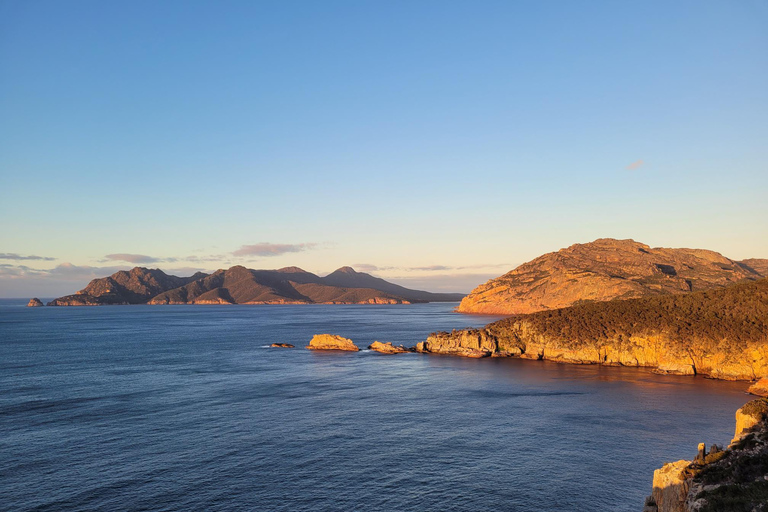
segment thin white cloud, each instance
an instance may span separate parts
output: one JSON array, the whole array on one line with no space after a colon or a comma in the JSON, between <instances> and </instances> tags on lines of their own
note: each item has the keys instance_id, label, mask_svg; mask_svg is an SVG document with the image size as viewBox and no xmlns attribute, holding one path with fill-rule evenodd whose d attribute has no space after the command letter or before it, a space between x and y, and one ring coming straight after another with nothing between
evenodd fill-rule
<instances>
[{"instance_id":1,"label":"thin white cloud","mask_svg":"<svg viewBox=\"0 0 768 512\"><path fill-rule=\"evenodd\" d=\"M625 168L628 170L635 170L639 168L644 165L645 162L641 159L630 164Z\"/></svg>"},{"instance_id":2,"label":"thin white cloud","mask_svg":"<svg viewBox=\"0 0 768 512\"><path fill-rule=\"evenodd\" d=\"M46 261L52 261L56 260L56 258L44 256L30 255L25 256L14 253L0 253L0 259L6 260L23 261L27 260Z\"/></svg>"},{"instance_id":3,"label":"thin white cloud","mask_svg":"<svg viewBox=\"0 0 768 512\"><path fill-rule=\"evenodd\" d=\"M256 244L240 246L240 249L233 251L233 255L238 257L251 256L257 256L268 257L281 255L287 253L296 253L312 249L318 245L315 243L284 244L275 244L264 242Z\"/></svg>"},{"instance_id":4,"label":"thin white cloud","mask_svg":"<svg viewBox=\"0 0 768 512\"><path fill-rule=\"evenodd\" d=\"M105 261L124 261L130 263L136 264L149 263L155 263L161 261L165 261L165 259L158 258L146 255L139 254L125 253L117 253L113 254L109 254L105 256Z\"/></svg>"}]
</instances>

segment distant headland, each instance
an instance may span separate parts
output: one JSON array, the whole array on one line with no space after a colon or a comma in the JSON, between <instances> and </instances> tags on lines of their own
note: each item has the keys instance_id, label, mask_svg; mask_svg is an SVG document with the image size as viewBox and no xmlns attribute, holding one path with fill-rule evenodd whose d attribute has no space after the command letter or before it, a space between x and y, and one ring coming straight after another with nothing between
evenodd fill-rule
<instances>
[{"instance_id":1,"label":"distant headland","mask_svg":"<svg viewBox=\"0 0 768 512\"><path fill-rule=\"evenodd\" d=\"M459 293L434 293L406 288L355 270L350 267L343 267L324 277L320 277L297 267L288 267L275 270L252 270L239 265L209 274L200 272L188 277L179 277L167 274L160 270L136 267L129 271L119 271L108 277L93 280L83 289L74 294L61 297L49 302L47 306L77 306L143 304L161 305L166 304L405 304L429 302L458 302L464 295Z\"/></svg>"}]
</instances>

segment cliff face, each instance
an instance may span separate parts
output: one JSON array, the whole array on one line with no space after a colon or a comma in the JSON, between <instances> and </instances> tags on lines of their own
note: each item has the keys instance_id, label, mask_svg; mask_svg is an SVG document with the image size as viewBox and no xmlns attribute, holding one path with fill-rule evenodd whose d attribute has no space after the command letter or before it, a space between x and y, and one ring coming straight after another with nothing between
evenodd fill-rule
<instances>
[{"instance_id":1,"label":"cliff face","mask_svg":"<svg viewBox=\"0 0 768 512\"><path fill-rule=\"evenodd\" d=\"M768 278L721 289L678 295L587 304L508 318L479 329L434 333L416 347L421 352L478 357L516 357L570 363L651 367L660 372L687 375L700 374L722 379L751 380L768 375Z\"/></svg>"},{"instance_id":2,"label":"cliff face","mask_svg":"<svg viewBox=\"0 0 768 512\"><path fill-rule=\"evenodd\" d=\"M763 511L768 510L768 482L765 477L768 473L768 400L760 399L748 403L736 412L737 425L736 436L730 446L724 452L714 447L706 455L703 442L699 447L699 453L693 461L682 460L667 464L654 472L652 494L647 500L642 512L722 512Z\"/></svg>"},{"instance_id":3,"label":"cliff face","mask_svg":"<svg viewBox=\"0 0 768 512\"><path fill-rule=\"evenodd\" d=\"M744 260L752 264L733 261L716 252L705 250L655 248L630 240L599 239L591 243L577 244L553 253L548 253L518 267L513 270L478 287L462 300L457 311L467 313L498 314L522 314L565 307L588 301L603 301L682 293L722 287L744 280L763 278L764 260Z\"/></svg>"}]
</instances>

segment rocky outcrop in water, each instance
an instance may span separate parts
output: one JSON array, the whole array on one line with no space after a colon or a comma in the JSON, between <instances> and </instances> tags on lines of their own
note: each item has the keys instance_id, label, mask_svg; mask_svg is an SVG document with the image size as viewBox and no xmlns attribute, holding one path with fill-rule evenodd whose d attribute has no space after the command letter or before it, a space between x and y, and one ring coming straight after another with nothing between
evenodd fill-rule
<instances>
[{"instance_id":1,"label":"rocky outcrop in water","mask_svg":"<svg viewBox=\"0 0 768 512\"><path fill-rule=\"evenodd\" d=\"M294 348L296 347L292 344L286 343L273 343L269 346L276 348Z\"/></svg>"},{"instance_id":2,"label":"rocky outcrop in water","mask_svg":"<svg viewBox=\"0 0 768 512\"><path fill-rule=\"evenodd\" d=\"M502 315L523 314L565 307L585 302L674 294L724 287L745 280L753 280L766 277L764 260L745 260L748 264L732 260L709 250L655 248L630 240L599 239L590 243L574 245L539 257L479 286L461 301L458 312Z\"/></svg>"},{"instance_id":3,"label":"rocky outcrop in water","mask_svg":"<svg viewBox=\"0 0 768 512\"><path fill-rule=\"evenodd\" d=\"M567 363L649 367L658 372L685 375L705 375L714 378L736 380L754 380L768 375L768 278L714 290L677 295L585 304L556 310L516 316L492 323L483 328L434 333L415 347L419 352L476 357L516 357Z\"/></svg>"},{"instance_id":4,"label":"rocky outcrop in water","mask_svg":"<svg viewBox=\"0 0 768 512\"><path fill-rule=\"evenodd\" d=\"M699 448L699 452L693 461L682 460L667 464L654 472L652 494L646 501L643 512L721 512L768 511L768 399L759 399L748 403L736 412L737 425L735 438L725 451L713 446L709 453L705 453L703 442Z\"/></svg>"},{"instance_id":5,"label":"rocky outcrop in water","mask_svg":"<svg viewBox=\"0 0 768 512\"><path fill-rule=\"evenodd\" d=\"M368 346L368 349L382 353L387 354L393 354L411 352L414 350L405 347L401 345L399 346L395 346L390 342L383 343L378 341L374 341L371 345Z\"/></svg>"},{"instance_id":6,"label":"rocky outcrop in water","mask_svg":"<svg viewBox=\"0 0 768 512\"><path fill-rule=\"evenodd\" d=\"M39 307L44 306L43 302L39 299L37 298L33 298L28 302L27 307Z\"/></svg>"},{"instance_id":7,"label":"rocky outcrop in water","mask_svg":"<svg viewBox=\"0 0 768 512\"><path fill-rule=\"evenodd\" d=\"M314 336L306 348L312 350L330 350L353 351L359 351L360 349L354 344L352 340L337 335L327 334L319 334Z\"/></svg>"}]
</instances>

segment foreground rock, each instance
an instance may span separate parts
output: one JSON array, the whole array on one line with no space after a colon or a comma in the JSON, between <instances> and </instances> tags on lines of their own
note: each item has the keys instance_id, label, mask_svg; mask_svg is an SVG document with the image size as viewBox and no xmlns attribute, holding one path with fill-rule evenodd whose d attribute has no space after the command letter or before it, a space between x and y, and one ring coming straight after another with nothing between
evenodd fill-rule
<instances>
[{"instance_id":1,"label":"foreground rock","mask_svg":"<svg viewBox=\"0 0 768 512\"><path fill-rule=\"evenodd\" d=\"M401 345L399 346L395 346L390 342L383 343L378 341L374 341L371 345L368 346L368 349L376 351L382 353L387 354L391 354L404 353L414 351Z\"/></svg>"},{"instance_id":2,"label":"foreground rock","mask_svg":"<svg viewBox=\"0 0 768 512\"><path fill-rule=\"evenodd\" d=\"M28 302L27 307L39 307L44 306L43 302L39 299L37 298L33 298Z\"/></svg>"},{"instance_id":3,"label":"foreground rock","mask_svg":"<svg viewBox=\"0 0 768 512\"><path fill-rule=\"evenodd\" d=\"M284 343L274 343L270 345L271 347L280 348L294 348L296 347L292 344Z\"/></svg>"},{"instance_id":4,"label":"foreground rock","mask_svg":"<svg viewBox=\"0 0 768 512\"><path fill-rule=\"evenodd\" d=\"M682 293L723 287L737 282L765 277L768 260L753 259L742 262L731 260L718 253L709 250L655 248L630 240L598 239L591 243L579 244L541 256L479 286L461 301L458 311L466 313L499 314L505 315L522 314L565 307L588 301L603 301Z\"/></svg>"},{"instance_id":5,"label":"foreground rock","mask_svg":"<svg viewBox=\"0 0 768 512\"><path fill-rule=\"evenodd\" d=\"M720 289L677 295L585 304L556 310L516 316L492 323L483 328L434 333L415 347L420 352L475 357L515 357L566 363L648 367L657 372L684 375L705 375L713 378L733 380L754 380L768 375L768 278Z\"/></svg>"},{"instance_id":6,"label":"foreground rock","mask_svg":"<svg viewBox=\"0 0 768 512\"><path fill-rule=\"evenodd\" d=\"M759 396L768 396L768 377L763 377L758 381L754 384L748 388L748 393Z\"/></svg>"},{"instance_id":7,"label":"foreground rock","mask_svg":"<svg viewBox=\"0 0 768 512\"><path fill-rule=\"evenodd\" d=\"M360 349L349 339L337 335L325 334L319 334L314 336L306 348L312 350L330 350L353 351L359 351Z\"/></svg>"},{"instance_id":8,"label":"foreground rock","mask_svg":"<svg viewBox=\"0 0 768 512\"><path fill-rule=\"evenodd\" d=\"M712 512L763 511L768 510L768 437L768 399L759 399L748 403L736 412L737 423L736 436L730 446L724 452L714 445L707 454L703 443L699 445L699 452L693 461L682 460L666 464L654 473L652 494L646 501L643 512Z\"/></svg>"}]
</instances>

